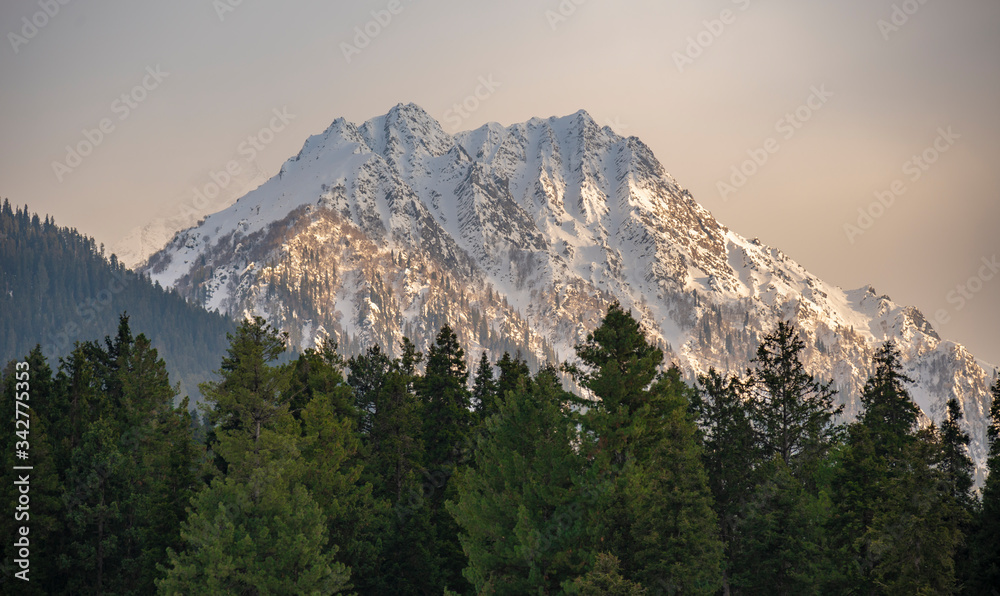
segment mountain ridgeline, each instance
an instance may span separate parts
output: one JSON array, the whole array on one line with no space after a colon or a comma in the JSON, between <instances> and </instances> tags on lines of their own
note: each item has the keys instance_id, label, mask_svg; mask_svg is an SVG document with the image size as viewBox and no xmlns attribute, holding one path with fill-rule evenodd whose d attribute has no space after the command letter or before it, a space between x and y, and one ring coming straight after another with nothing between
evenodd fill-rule
<instances>
[{"instance_id":1,"label":"mountain ridgeline","mask_svg":"<svg viewBox=\"0 0 1000 596\"><path fill-rule=\"evenodd\" d=\"M257 313L289 333L292 343L305 349L330 336L352 355L373 344L392 352L405 335L425 350L441 323L448 320L471 355L486 350L494 360L504 350L517 350L536 363L566 359L614 299L637 314L656 344L691 378L713 367L726 373L743 371L763 338L779 320L793 321L805 342L804 360L819 376L832 379L847 418L860 413L860 395L877 347L888 338L898 342L906 374L915 380L911 392L927 420L942 421L950 398L960 403L980 477L986 455L988 389L994 371L959 345L941 338L917 309L898 305L869 286L847 291L821 281L776 249L745 238L723 226L665 171L646 144L596 124L586 112L510 125L490 124L451 136L421 108L410 103L359 125L340 119L312 138L267 182L193 228L178 233L166 247L152 255L140 270L191 300L236 317Z\"/></svg>"},{"instance_id":2,"label":"mountain ridgeline","mask_svg":"<svg viewBox=\"0 0 1000 596\"><path fill-rule=\"evenodd\" d=\"M76 342L104 336L116 327L119 315L127 311L133 323L145 330L153 345L167 361L172 380L181 384L182 393L198 398L197 384L211 378L214 365L225 351L226 333L235 330L234 324L224 316L188 302L176 292L156 286L145 277L129 270L113 255L105 256L103 247L75 230L58 226L47 215L43 221L26 207L15 210L6 199L0 211L0 363L26 355L35 345L40 344L46 357L54 361L71 353Z\"/></svg>"}]
</instances>

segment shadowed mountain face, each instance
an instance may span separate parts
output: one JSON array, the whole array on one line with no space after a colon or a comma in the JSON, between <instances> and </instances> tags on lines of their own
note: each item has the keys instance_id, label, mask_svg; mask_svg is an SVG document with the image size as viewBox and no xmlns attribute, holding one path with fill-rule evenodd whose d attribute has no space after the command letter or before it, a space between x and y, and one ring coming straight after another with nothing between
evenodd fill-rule
<instances>
[{"instance_id":1,"label":"shadowed mountain face","mask_svg":"<svg viewBox=\"0 0 1000 596\"><path fill-rule=\"evenodd\" d=\"M402 104L359 126L338 118L325 132L308 139L299 154L285 162L279 174L226 209L178 235L143 266L152 278L210 307L235 314L258 313L284 328L303 347L332 335L350 352L378 342L391 350L405 334L424 348L442 323L451 323L473 358L481 351L520 350L535 362L572 358L574 345L596 326L608 303L616 298L640 317L652 336L689 372L744 370L762 337L779 319L794 320L805 338L807 366L820 377L834 379L848 414L855 414L874 350L887 338L899 342L913 386L912 393L928 418L941 421L948 398L958 397L973 439L972 456L982 469L992 367L982 365L961 346L941 339L915 308L899 306L870 287L847 291L824 283L777 250L726 229L666 172L646 145L597 125L587 112L512 125L490 124L451 136L419 106Z\"/></svg>"}]
</instances>

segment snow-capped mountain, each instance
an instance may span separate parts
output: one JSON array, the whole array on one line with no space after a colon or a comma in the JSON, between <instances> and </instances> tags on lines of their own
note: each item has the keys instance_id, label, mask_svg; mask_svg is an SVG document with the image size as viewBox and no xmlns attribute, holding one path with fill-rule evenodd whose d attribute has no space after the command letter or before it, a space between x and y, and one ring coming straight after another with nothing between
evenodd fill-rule
<instances>
[{"instance_id":1,"label":"snow-capped mountain","mask_svg":"<svg viewBox=\"0 0 1000 596\"><path fill-rule=\"evenodd\" d=\"M911 392L929 419L941 421L949 397L959 398L973 439L972 456L982 470L992 367L983 367L963 346L941 339L918 310L896 304L870 287L847 291L827 284L775 249L745 238L723 226L665 171L648 147L635 137L622 137L581 111L561 118L536 119L506 127L494 123L451 136L421 108L410 103L359 125L338 118L327 130L308 139L299 154L288 160L274 177L227 208L176 235L143 269L154 279L209 307L237 314L259 313L289 332L293 341L305 347L332 335L350 352L376 342L391 349L406 334L424 348L445 321L453 326L473 358L486 349L494 359L504 350L520 350L534 362L572 358L574 345L596 326L610 301L617 299L641 318L651 335L689 372L744 370L761 338L780 318L794 320L807 343L806 364L821 378L833 378L849 415L855 413L875 348L889 337L899 342L913 386Z\"/></svg>"}]
</instances>

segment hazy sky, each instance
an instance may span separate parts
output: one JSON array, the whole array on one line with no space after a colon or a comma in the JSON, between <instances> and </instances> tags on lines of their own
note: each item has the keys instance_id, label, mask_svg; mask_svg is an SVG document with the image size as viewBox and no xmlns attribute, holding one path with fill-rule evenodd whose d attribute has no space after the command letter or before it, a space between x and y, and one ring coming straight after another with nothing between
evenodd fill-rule
<instances>
[{"instance_id":1,"label":"hazy sky","mask_svg":"<svg viewBox=\"0 0 1000 596\"><path fill-rule=\"evenodd\" d=\"M918 306L945 336L965 344L980 358L1000 364L1000 274L984 264L1000 257L1000 7L996 0L660 1L562 0L383 0L356 2L249 0L6 0L0 7L4 47L0 49L0 194L113 245L134 228L187 202L235 159L242 172L222 193L232 199L248 190L249 171L271 175L305 140L341 115L358 123L405 101L420 104L452 132L495 120L505 124L587 109L598 122L647 142L670 173L727 227L775 246L829 282L851 289L869 283L899 303ZM878 191L888 207L875 204Z\"/></svg>"}]
</instances>

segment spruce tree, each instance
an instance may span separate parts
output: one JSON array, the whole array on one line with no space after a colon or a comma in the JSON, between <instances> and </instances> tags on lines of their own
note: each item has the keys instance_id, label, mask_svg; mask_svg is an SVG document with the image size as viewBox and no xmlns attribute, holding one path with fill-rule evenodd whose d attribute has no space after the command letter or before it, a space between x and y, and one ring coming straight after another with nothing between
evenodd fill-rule
<instances>
[{"instance_id":1,"label":"spruce tree","mask_svg":"<svg viewBox=\"0 0 1000 596\"><path fill-rule=\"evenodd\" d=\"M917 431L918 408L909 395L905 385L910 380L903 374L900 354L893 341L887 341L874 355L875 368L862 393L863 410L858 421L850 426L846 445L836 456L833 500L835 512L829 524L831 535L837 546L841 579L830 588L859 594L932 593L952 593L955 589L954 555L961 538L958 525L962 515L942 467L943 446L936 427Z\"/></svg>"}]
</instances>

